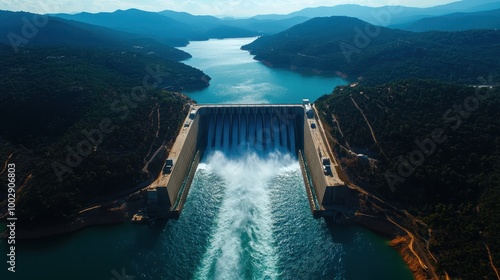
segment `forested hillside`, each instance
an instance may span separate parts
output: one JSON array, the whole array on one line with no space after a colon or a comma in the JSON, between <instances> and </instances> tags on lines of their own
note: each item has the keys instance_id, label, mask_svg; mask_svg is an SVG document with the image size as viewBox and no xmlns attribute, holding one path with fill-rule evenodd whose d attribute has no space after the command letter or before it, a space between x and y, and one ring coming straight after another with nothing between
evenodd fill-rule
<instances>
[{"instance_id":1,"label":"forested hillside","mask_svg":"<svg viewBox=\"0 0 500 280\"><path fill-rule=\"evenodd\" d=\"M18 222L26 225L56 223L70 219L82 205L96 197L128 189L154 176L159 167L150 174L140 171L160 146L172 144L187 110L185 97L171 92L187 88L202 88L208 85L209 78L201 71L177 62L162 59L149 55L118 51L64 48L24 48L17 54L9 46L3 46L0 52L0 158L2 164L12 155L10 162L14 162L17 168L18 196ZM164 151L160 156L166 156Z\"/></svg>"},{"instance_id":2,"label":"forested hillside","mask_svg":"<svg viewBox=\"0 0 500 280\"><path fill-rule=\"evenodd\" d=\"M498 234L500 205L500 123L500 103L499 88L474 88L423 80L404 80L374 87L339 87L330 95L321 97L316 104L336 143L335 150L348 174L354 182L387 198L424 220L432 229L431 250L439 261L438 268L448 273L451 278L464 279L494 279L495 275L490 265L485 243L490 247L495 260L500 259L500 239ZM367 162L361 157L356 157L358 153L367 154L371 159ZM477 83L492 83L487 79Z\"/></svg>"},{"instance_id":3,"label":"forested hillside","mask_svg":"<svg viewBox=\"0 0 500 280\"><path fill-rule=\"evenodd\" d=\"M272 36L263 36L242 48L256 55L255 59L262 61L271 66L341 75L351 81L363 80L365 84L375 85L399 79L413 78L438 79L447 82L470 83L475 84L479 75L492 74L495 78L500 76L500 31L496 30L453 32L434 32L416 33L375 26L354 18L344 17L331 17L327 18L316 18Z\"/></svg>"},{"instance_id":4,"label":"forested hillside","mask_svg":"<svg viewBox=\"0 0 500 280\"><path fill-rule=\"evenodd\" d=\"M117 51L135 52L145 54L153 54L156 56L172 60L179 61L192 57L185 52L160 42L154 39L110 29L103 27L65 19L49 16L45 16L23 12L0 11L0 42L11 46L13 50L19 51L23 47L27 46L78 47L87 47L109 49L113 49Z\"/></svg>"}]
</instances>

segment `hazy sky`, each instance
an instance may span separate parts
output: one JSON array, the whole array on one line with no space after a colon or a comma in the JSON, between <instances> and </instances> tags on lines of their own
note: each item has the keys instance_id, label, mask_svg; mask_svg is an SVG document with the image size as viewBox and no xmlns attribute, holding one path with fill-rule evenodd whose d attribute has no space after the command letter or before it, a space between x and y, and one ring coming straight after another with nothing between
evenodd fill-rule
<instances>
[{"instance_id":1,"label":"hazy sky","mask_svg":"<svg viewBox=\"0 0 500 280\"><path fill-rule=\"evenodd\" d=\"M137 8L143 10L152 11L171 10L188 12L194 14L200 14L222 16L239 16L239 17L273 13L281 14L285 14L302 9L306 7L329 6L334 6L340 4L358 4L368 6L400 5L414 7L428 7L457 1L459 0L0 0L0 10L23 11L27 11L37 13L64 13L113 11L121 9Z\"/></svg>"}]
</instances>

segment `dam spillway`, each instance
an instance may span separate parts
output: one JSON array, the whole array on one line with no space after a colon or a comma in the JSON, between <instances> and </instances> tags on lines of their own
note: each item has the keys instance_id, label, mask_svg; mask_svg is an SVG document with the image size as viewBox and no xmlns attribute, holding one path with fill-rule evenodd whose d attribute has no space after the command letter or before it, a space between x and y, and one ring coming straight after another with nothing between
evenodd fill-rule
<instances>
[{"instance_id":1,"label":"dam spillway","mask_svg":"<svg viewBox=\"0 0 500 280\"><path fill-rule=\"evenodd\" d=\"M349 189L339 178L338 174L340 170L326 143L326 137L318 124L319 120L315 116L307 99L302 105L296 104L274 105L211 105L193 106L170 152L169 156L159 177L148 187L148 212L154 212L158 218L178 218L185 202L198 164L205 154L215 151L221 151L229 156L237 157L250 149L260 155L264 155L273 152L290 153L299 160L301 167L311 211L315 217L322 216L335 216L341 212ZM260 174L247 174L251 178Z\"/></svg>"},{"instance_id":2,"label":"dam spillway","mask_svg":"<svg viewBox=\"0 0 500 280\"><path fill-rule=\"evenodd\" d=\"M298 124L303 122L303 110L301 106L281 106L277 105L271 106L224 106L202 107L196 110L202 120L200 124L200 130L205 132L206 138L202 144L202 148L205 150L217 149L225 151L233 152L250 147L260 152L279 150L295 153L297 147L301 147L302 143L298 140L302 138L301 135L295 135L298 130Z\"/></svg>"}]
</instances>

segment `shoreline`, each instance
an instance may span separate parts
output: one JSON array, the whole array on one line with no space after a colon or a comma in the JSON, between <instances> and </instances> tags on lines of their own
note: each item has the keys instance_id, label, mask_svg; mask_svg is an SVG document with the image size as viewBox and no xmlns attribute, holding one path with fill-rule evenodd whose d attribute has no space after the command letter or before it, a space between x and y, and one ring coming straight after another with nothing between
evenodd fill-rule
<instances>
[{"instance_id":1,"label":"shoreline","mask_svg":"<svg viewBox=\"0 0 500 280\"><path fill-rule=\"evenodd\" d=\"M419 234L419 229L414 217L410 217L407 213L398 211L389 205L384 205L385 202L380 201L373 197L370 197L360 193L359 198L365 205L359 208L352 219L352 223L366 228L371 231L386 237L389 239L389 245L397 251L413 274L414 279L419 280L436 279L440 279L435 267L435 263L431 262L432 255L430 256L425 243L426 239Z\"/></svg>"},{"instance_id":2,"label":"shoreline","mask_svg":"<svg viewBox=\"0 0 500 280\"><path fill-rule=\"evenodd\" d=\"M264 60L259 59L254 56L254 60L258 61L268 67L275 69L283 69L292 71L300 74L307 75L318 75L326 77L333 77L342 79L348 82L348 84L352 84L358 82L359 82L359 78L355 78L349 77L349 75L338 70L332 71L322 70L318 68L308 67L302 67L296 66L292 64L280 65L276 65L270 61Z\"/></svg>"},{"instance_id":3,"label":"shoreline","mask_svg":"<svg viewBox=\"0 0 500 280\"><path fill-rule=\"evenodd\" d=\"M389 239L389 245L398 252L407 266L413 274L414 279L418 280L439 279L428 276L428 271L421 266L417 257L413 254L409 248L411 246L410 237L395 226L381 217L379 218L368 218L364 221L356 221L355 224L363 227L377 234L379 234ZM392 230L388 229L392 226Z\"/></svg>"},{"instance_id":4,"label":"shoreline","mask_svg":"<svg viewBox=\"0 0 500 280\"><path fill-rule=\"evenodd\" d=\"M104 210L100 206L88 212L69 223L57 224L43 227L31 228L16 228L16 239L39 239L50 238L61 235L75 233L89 227L124 223L128 220L128 216L125 205L121 205L120 207ZM6 232L2 232L1 238L7 238Z\"/></svg>"},{"instance_id":5,"label":"shoreline","mask_svg":"<svg viewBox=\"0 0 500 280\"><path fill-rule=\"evenodd\" d=\"M130 220L126 203L124 203L118 207L106 210L99 207L86 212L71 223L68 223L35 228L36 229L20 228L17 229L16 236L19 240L26 239L41 239L50 238L62 235L75 233L90 227L118 224L123 224ZM402 230L381 216L378 217L365 214L357 215L349 223L353 225L363 227L388 239L388 244L398 252L410 270L416 280L433 279L428 273L429 271L422 268L418 260L409 248L411 244L410 237ZM2 232L1 237L6 239L6 232Z\"/></svg>"}]
</instances>

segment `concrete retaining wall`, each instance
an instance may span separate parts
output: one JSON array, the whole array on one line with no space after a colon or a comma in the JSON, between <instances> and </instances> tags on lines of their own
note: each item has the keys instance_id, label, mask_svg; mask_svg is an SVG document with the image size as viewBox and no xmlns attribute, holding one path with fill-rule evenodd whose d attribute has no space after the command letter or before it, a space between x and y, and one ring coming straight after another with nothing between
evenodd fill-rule
<instances>
[{"instance_id":1,"label":"concrete retaining wall","mask_svg":"<svg viewBox=\"0 0 500 280\"><path fill-rule=\"evenodd\" d=\"M316 216L319 210L320 212L319 205L316 204L315 200L315 196L314 196L312 187L309 181L308 170L305 163L304 159L303 154L300 150L298 153L299 162L305 186L307 197L308 195L308 200L310 205L311 213Z\"/></svg>"},{"instance_id":2,"label":"concrete retaining wall","mask_svg":"<svg viewBox=\"0 0 500 280\"><path fill-rule=\"evenodd\" d=\"M172 212L171 216L176 219L178 219L181 213L188 195L195 173L196 173L197 167L200 161L200 152L197 152L194 159L193 159L191 167L187 176L184 189L180 191L178 195L178 200L179 198L178 204L173 206Z\"/></svg>"},{"instance_id":3,"label":"concrete retaining wall","mask_svg":"<svg viewBox=\"0 0 500 280\"><path fill-rule=\"evenodd\" d=\"M168 207L169 208L174 205L180 190L185 179L188 174L192 162L194 158L196 152L198 148L199 136L199 128L200 116L196 115L195 119L190 124L191 127L186 138L183 146L179 154L173 155L174 159L174 167L172 171L171 177L167 185L168 193L170 204ZM172 158L172 155L168 156Z\"/></svg>"},{"instance_id":4,"label":"concrete retaining wall","mask_svg":"<svg viewBox=\"0 0 500 280\"><path fill-rule=\"evenodd\" d=\"M311 177L316 196L319 204L322 205L327 185L327 183L323 172L323 168L321 162L318 152L315 147L311 133L308 122L304 120L303 132L304 134L304 154L308 167L309 174Z\"/></svg>"}]
</instances>

